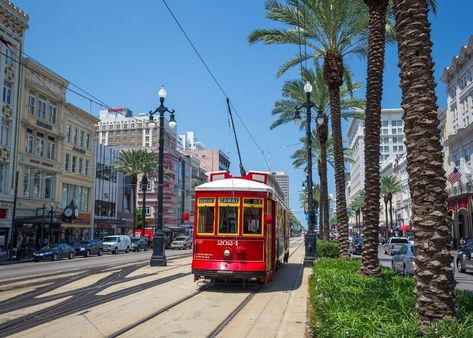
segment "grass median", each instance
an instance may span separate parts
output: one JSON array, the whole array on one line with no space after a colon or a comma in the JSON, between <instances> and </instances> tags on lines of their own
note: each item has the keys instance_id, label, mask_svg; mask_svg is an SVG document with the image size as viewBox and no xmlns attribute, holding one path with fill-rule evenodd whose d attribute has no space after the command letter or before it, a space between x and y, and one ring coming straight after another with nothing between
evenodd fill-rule
<instances>
[{"instance_id":1,"label":"grass median","mask_svg":"<svg viewBox=\"0 0 473 338\"><path fill-rule=\"evenodd\" d=\"M361 260L342 260L335 258L319 258L314 268L314 273L310 279L311 322L310 327L313 337L462 337L473 337L473 296L469 292L456 290L456 302L458 309L458 320L443 320L423 333L419 332L419 318L415 309L414 278L396 274L387 268L383 267L381 277L374 278L358 275Z\"/></svg>"}]
</instances>

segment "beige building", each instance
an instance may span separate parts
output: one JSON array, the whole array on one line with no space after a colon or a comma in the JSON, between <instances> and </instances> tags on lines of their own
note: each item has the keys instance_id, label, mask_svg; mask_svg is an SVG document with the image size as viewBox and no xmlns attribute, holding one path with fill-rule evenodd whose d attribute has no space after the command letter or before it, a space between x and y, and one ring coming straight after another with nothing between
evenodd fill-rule
<instances>
[{"instance_id":1,"label":"beige building","mask_svg":"<svg viewBox=\"0 0 473 338\"><path fill-rule=\"evenodd\" d=\"M18 107L18 100L20 89L21 69L18 61L23 51L24 37L25 32L28 28L28 16L9 1L0 0L0 82L3 86L2 91L2 99L0 111L0 259L6 257L7 253L7 248L12 241L12 225L16 155L15 152L15 146L17 142L17 135L15 132L19 120Z\"/></svg>"},{"instance_id":2,"label":"beige building","mask_svg":"<svg viewBox=\"0 0 473 338\"><path fill-rule=\"evenodd\" d=\"M90 238L92 230L91 212L93 208L93 164L95 150L93 133L95 124L98 120L88 113L66 102L67 81L39 63L27 59L23 61L23 87L21 91L18 148L18 187L15 223L17 234L17 246L23 256L28 255L45 241L57 243L63 241L71 243L84 238ZM72 220L66 219L63 214L64 209L72 200L80 213Z\"/></svg>"},{"instance_id":3,"label":"beige building","mask_svg":"<svg viewBox=\"0 0 473 338\"><path fill-rule=\"evenodd\" d=\"M72 203L78 208L79 212L78 217L70 222L63 222L64 236L68 243L73 243L84 239L88 239L92 238L94 203L94 167L95 151L94 134L95 124L100 120L87 112L71 104L66 102L64 112L64 120L63 124L65 128L64 151L64 174L60 179L60 210L64 210L65 207Z\"/></svg>"}]
</instances>

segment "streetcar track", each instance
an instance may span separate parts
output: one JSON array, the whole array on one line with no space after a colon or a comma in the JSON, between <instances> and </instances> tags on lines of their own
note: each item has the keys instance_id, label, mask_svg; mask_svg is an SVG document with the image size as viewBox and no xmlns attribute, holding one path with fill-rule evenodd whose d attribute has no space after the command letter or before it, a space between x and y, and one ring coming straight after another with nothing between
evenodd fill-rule
<instances>
[{"instance_id":1,"label":"streetcar track","mask_svg":"<svg viewBox=\"0 0 473 338\"><path fill-rule=\"evenodd\" d=\"M144 283L128 288L110 293L102 296L95 294L92 300L83 299L84 294L80 294L72 299L67 299L61 303L12 320L4 323L0 325L0 336L6 336L17 333L62 317L83 311L95 306L110 302L138 292L147 290L149 288L164 284L191 275L190 271L189 273L179 273L152 281ZM97 288L97 293L108 287L108 285L103 287ZM64 310L57 311L61 306Z\"/></svg>"},{"instance_id":2,"label":"streetcar track","mask_svg":"<svg viewBox=\"0 0 473 338\"><path fill-rule=\"evenodd\" d=\"M159 316L163 313L193 298L203 292L219 284L214 283L210 284L207 284L201 287L196 291L156 311L142 319L123 328L107 336L109 338L115 338L120 336ZM207 337L215 337L224 330L227 325L238 315L260 290L266 286L264 285L257 285L256 289L251 292L232 312L211 331ZM303 245L303 241L287 256L290 257ZM247 286L255 284L243 284ZM224 284L228 286L228 283Z\"/></svg>"}]
</instances>

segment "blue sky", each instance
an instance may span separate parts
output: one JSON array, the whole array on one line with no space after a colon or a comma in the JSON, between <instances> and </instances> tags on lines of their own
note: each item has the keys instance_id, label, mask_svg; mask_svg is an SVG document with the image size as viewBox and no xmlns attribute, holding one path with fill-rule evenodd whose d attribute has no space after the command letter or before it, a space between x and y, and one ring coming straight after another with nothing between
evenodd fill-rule
<instances>
[{"instance_id":1,"label":"blue sky","mask_svg":"<svg viewBox=\"0 0 473 338\"><path fill-rule=\"evenodd\" d=\"M157 0L104 0L100 1L88 0L13 0L14 4L26 12L30 19L25 41L25 52L52 70L113 107L128 107L136 114L149 111L158 105L157 91L163 84L168 93L166 105L175 110L179 134L192 129L198 138L209 148L219 148L228 154L232 163L231 170L236 176L239 172L235 142L228 123L225 97L198 58L162 2ZM168 4L236 108L234 117L245 169L283 171L290 175L290 203L300 221L304 219L298 200L298 195L304 175L301 169L293 169L290 156L298 147L297 143L302 134L295 124L268 130L273 119L271 113L275 101L281 97L281 87L285 80L297 78L296 70L277 80L275 74L279 66L298 51L297 46L267 46L260 44L249 46L247 36L254 29L275 27L274 23L265 18L264 1L246 0L167 0ZM436 67L437 91L439 107L446 107L445 87L439 79L444 69L472 35L471 20L473 5L471 0L439 0L438 13L432 19L433 54ZM387 48L383 108L400 107L400 97L396 45ZM67 100L96 115L101 107L69 92ZM366 68L364 59L349 60L356 79L365 83ZM333 171L329 171L329 191L335 193ZM363 98L364 89L356 94Z\"/></svg>"}]
</instances>

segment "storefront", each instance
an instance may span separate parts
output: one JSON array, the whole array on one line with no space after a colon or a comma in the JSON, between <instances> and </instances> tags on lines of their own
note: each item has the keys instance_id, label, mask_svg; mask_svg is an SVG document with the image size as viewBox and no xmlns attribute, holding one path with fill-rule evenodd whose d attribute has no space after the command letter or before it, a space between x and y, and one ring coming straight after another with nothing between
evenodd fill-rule
<instances>
[{"instance_id":1,"label":"storefront","mask_svg":"<svg viewBox=\"0 0 473 338\"><path fill-rule=\"evenodd\" d=\"M466 195L453 197L449 198L447 207L450 218L450 223L452 234L453 239L456 246L458 247L458 242L462 239L466 241L469 239L473 239L473 198L471 194Z\"/></svg>"}]
</instances>

